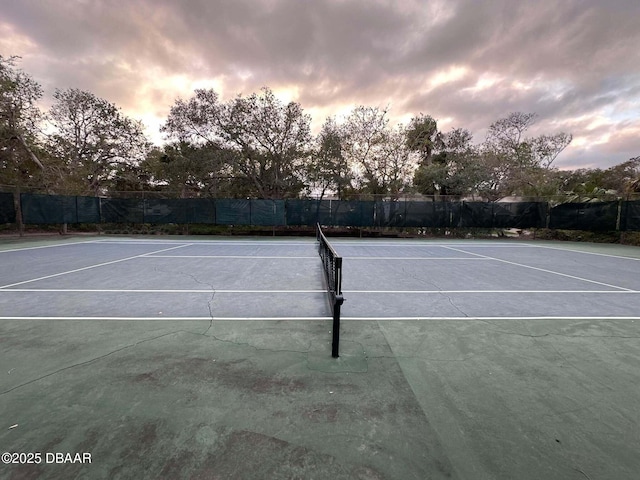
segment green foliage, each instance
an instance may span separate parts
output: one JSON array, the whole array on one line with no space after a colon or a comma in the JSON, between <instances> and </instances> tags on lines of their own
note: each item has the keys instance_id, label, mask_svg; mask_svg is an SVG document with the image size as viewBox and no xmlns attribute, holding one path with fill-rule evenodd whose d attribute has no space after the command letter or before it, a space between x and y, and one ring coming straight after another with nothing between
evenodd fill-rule
<instances>
[{"instance_id":1,"label":"green foliage","mask_svg":"<svg viewBox=\"0 0 640 480\"><path fill-rule=\"evenodd\" d=\"M413 182L418 192L428 195L461 196L477 193L482 185L484 171L478 151L472 144L472 134L466 129L454 129L444 135L436 130L431 133L432 137L437 138L437 142L429 142L433 146L428 155L422 155L422 159L415 172Z\"/></svg>"},{"instance_id":2,"label":"green foliage","mask_svg":"<svg viewBox=\"0 0 640 480\"><path fill-rule=\"evenodd\" d=\"M228 167L236 154L233 150L224 149L214 144L196 145L182 141L168 144L162 149L154 148L140 166L147 173L150 184L154 185L156 189L168 191L181 198L198 196L219 197L229 197L246 196L250 194L250 188L241 182L232 180Z\"/></svg>"},{"instance_id":3,"label":"green foliage","mask_svg":"<svg viewBox=\"0 0 640 480\"><path fill-rule=\"evenodd\" d=\"M562 179L561 191L571 196L579 198L596 198L606 196L613 197L620 196L633 195L635 190L640 182L640 157L636 157L615 166L605 169L579 169L567 172L563 172Z\"/></svg>"},{"instance_id":4,"label":"green foliage","mask_svg":"<svg viewBox=\"0 0 640 480\"><path fill-rule=\"evenodd\" d=\"M442 147L443 141L441 133L438 130L437 121L428 115L420 114L419 116L412 118L409 125L405 131L407 148L411 151L418 153L422 162L426 164L430 161L434 151Z\"/></svg>"},{"instance_id":5,"label":"green foliage","mask_svg":"<svg viewBox=\"0 0 640 480\"><path fill-rule=\"evenodd\" d=\"M343 133L336 123L335 119L330 117L325 122L315 141L315 145L307 169L307 187L308 193L316 193L321 199L328 192L336 192L339 198L343 198L350 189L352 178L343 150Z\"/></svg>"},{"instance_id":6,"label":"green foliage","mask_svg":"<svg viewBox=\"0 0 640 480\"><path fill-rule=\"evenodd\" d=\"M557 184L553 175L548 174L556 157L572 142L572 136L563 132L535 137L525 137L527 130L535 123L536 115L531 113L514 112L505 117L494 122L490 127L485 141L480 148L484 165L488 167L486 176L488 180L484 194L489 198L497 198L508 195L542 196L550 193Z\"/></svg>"},{"instance_id":7,"label":"green foliage","mask_svg":"<svg viewBox=\"0 0 640 480\"><path fill-rule=\"evenodd\" d=\"M85 192L99 195L116 176L117 172L126 170L125 165L136 165L143 159L148 147L148 143L143 133L142 124L123 115L115 105L88 92L75 89L69 89L64 91L58 90L54 93L55 102L50 113L56 132L50 139L50 147L63 162L67 176L75 181Z\"/></svg>"},{"instance_id":8,"label":"green foliage","mask_svg":"<svg viewBox=\"0 0 640 480\"><path fill-rule=\"evenodd\" d=\"M42 95L42 87L28 75L16 67L18 57L5 58L0 55L0 184L9 184L19 186L26 186L36 184L47 185L47 180L43 174L45 167L37 154L40 146L40 126L43 116L37 105Z\"/></svg>"},{"instance_id":9,"label":"green foliage","mask_svg":"<svg viewBox=\"0 0 640 480\"><path fill-rule=\"evenodd\" d=\"M304 114L300 105L292 101L285 105L276 98L270 89L263 88L260 95L254 93L247 97L239 96L229 102L221 103L217 94L211 90L196 90L194 97L188 101L178 100L171 109L168 119L162 129L170 139L196 144L213 145L233 153L227 156L229 175L243 186L241 190L251 196L262 198L282 198L298 196L304 188L304 173L309 159L311 144L310 117Z\"/></svg>"},{"instance_id":10,"label":"green foliage","mask_svg":"<svg viewBox=\"0 0 640 480\"><path fill-rule=\"evenodd\" d=\"M349 168L352 189L362 193L376 195L388 195L395 198L410 185L415 164L406 145L406 135L402 129L393 130L388 126L387 111L372 107L359 106L354 109L341 127L342 152Z\"/></svg>"}]
</instances>

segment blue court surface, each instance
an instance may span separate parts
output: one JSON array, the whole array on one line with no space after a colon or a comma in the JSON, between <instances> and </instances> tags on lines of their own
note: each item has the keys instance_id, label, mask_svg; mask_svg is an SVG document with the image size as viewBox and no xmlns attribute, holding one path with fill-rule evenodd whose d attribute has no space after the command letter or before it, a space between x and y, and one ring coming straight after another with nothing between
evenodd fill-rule
<instances>
[{"instance_id":1,"label":"blue court surface","mask_svg":"<svg viewBox=\"0 0 640 480\"><path fill-rule=\"evenodd\" d=\"M626 246L507 240L448 240L328 238L343 260L341 358L331 358L331 312L315 238L95 237L0 241L0 412L0 445L4 452L90 452L92 464L0 464L0 478L388 478L531 479L638 478L640 432L640 248Z\"/></svg>"}]
</instances>

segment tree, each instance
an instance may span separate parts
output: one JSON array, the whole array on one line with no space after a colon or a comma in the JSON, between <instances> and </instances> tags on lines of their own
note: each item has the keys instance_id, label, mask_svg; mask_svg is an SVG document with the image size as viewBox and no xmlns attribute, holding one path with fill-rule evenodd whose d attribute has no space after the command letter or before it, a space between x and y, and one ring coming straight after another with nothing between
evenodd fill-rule
<instances>
[{"instance_id":1,"label":"tree","mask_svg":"<svg viewBox=\"0 0 640 480\"><path fill-rule=\"evenodd\" d=\"M227 157L236 154L232 151L222 149L212 144L196 145L182 141L166 145L161 149L156 148L151 151L141 166L149 175L153 183L160 188L173 192L179 192L180 198L199 196L217 197L221 195L245 195L249 190L245 188L242 192L242 187L236 183L232 187L227 166L233 162Z\"/></svg>"},{"instance_id":2,"label":"tree","mask_svg":"<svg viewBox=\"0 0 640 480\"><path fill-rule=\"evenodd\" d=\"M532 144L532 155L537 166L548 170L551 168L553 163L557 157L572 141L572 135L564 132L560 132L552 135L542 135L531 140Z\"/></svg>"},{"instance_id":3,"label":"tree","mask_svg":"<svg viewBox=\"0 0 640 480\"><path fill-rule=\"evenodd\" d=\"M42 87L24 72L16 68L17 57L10 57L6 59L0 55L0 163L1 183L20 185L28 184L37 175L41 176L45 169L44 165L37 154L38 149L39 129L43 116L37 105L38 100L42 97Z\"/></svg>"},{"instance_id":4,"label":"tree","mask_svg":"<svg viewBox=\"0 0 640 480\"><path fill-rule=\"evenodd\" d=\"M0 54L0 184L15 186L14 198L20 235L25 231L22 221L20 198L20 191L23 187L34 185L43 186L49 191L49 173L41 160L40 126L43 116L37 104L42 95L42 87L27 74L15 66L19 57L4 58Z\"/></svg>"},{"instance_id":5,"label":"tree","mask_svg":"<svg viewBox=\"0 0 640 480\"><path fill-rule=\"evenodd\" d=\"M409 125L405 131L407 148L410 150L419 153L421 164L425 166L431 161L434 150L440 149L443 145L443 138L437 127L437 121L430 116L422 114L412 118Z\"/></svg>"},{"instance_id":6,"label":"tree","mask_svg":"<svg viewBox=\"0 0 640 480\"><path fill-rule=\"evenodd\" d=\"M481 149L483 162L488 169L495 175L492 182L495 194L501 195L543 195L548 189L548 178L552 176L545 172L551 169L553 163L557 157L572 141L572 135L562 132L551 135L541 135L537 137L525 137L527 130L535 123L536 115L532 113L513 112L506 117L495 121L489 128L487 137Z\"/></svg>"},{"instance_id":7,"label":"tree","mask_svg":"<svg viewBox=\"0 0 640 480\"><path fill-rule=\"evenodd\" d=\"M483 181L483 176L487 173L483 170L478 150L472 143L472 135L467 129L457 128L445 134L438 133L438 141L437 150L422 160L414 176L414 187L421 193L428 195L459 196L476 193Z\"/></svg>"},{"instance_id":8,"label":"tree","mask_svg":"<svg viewBox=\"0 0 640 480\"><path fill-rule=\"evenodd\" d=\"M629 193L633 193L634 187L634 183L640 181L640 157L636 157L606 169L579 169L564 173L562 189L564 193L583 195L594 195L607 193L621 196Z\"/></svg>"},{"instance_id":9,"label":"tree","mask_svg":"<svg viewBox=\"0 0 640 480\"><path fill-rule=\"evenodd\" d=\"M624 191L627 195L633 195L640 194L640 156L632 158L627 162L633 166L634 172L631 177L626 183Z\"/></svg>"},{"instance_id":10,"label":"tree","mask_svg":"<svg viewBox=\"0 0 640 480\"><path fill-rule=\"evenodd\" d=\"M221 102L218 95L212 90L196 90L194 97L187 101L177 100L171 109L168 119L161 129L171 139L191 142L195 144L217 145L220 149L232 149L236 154L229 156L231 174L243 184L251 185L250 194L261 198L282 198L296 196L304 189L304 173L311 148L310 117L305 114L298 103L290 102L285 105L277 99L271 90L265 87L259 95L255 93L247 97L239 96L225 104Z\"/></svg>"},{"instance_id":11,"label":"tree","mask_svg":"<svg viewBox=\"0 0 640 480\"><path fill-rule=\"evenodd\" d=\"M50 113L56 132L51 137L51 146L58 156L63 159L68 175L75 178L80 184L80 193L86 191L97 195L104 192L108 182L113 179L117 171L124 164L136 165L143 160L149 147L141 123L124 116L116 106L91 93L77 89L56 90L54 97L56 101L51 109Z\"/></svg>"},{"instance_id":12,"label":"tree","mask_svg":"<svg viewBox=\"0 0 640 480\"><path fill-rule=\"evenodd\" d=\"M389 195L395 199L404 188L409 185L415 165L405 141L406 135L401 131L393 131L388 127L387 110L374 107L359 106L354 109L341 127L342 135L342 150L353 179L352 186L361 192L376 195Z\"/></svg>"},{"instance_id":13,"label":"tree","mask_svg":"<svg viewBox=\"0 0 640 480\"><path fill-rule=\"evenodd\" d=\"M633 190L633 183L640 181L640 157L635 157L607 169L603 172L602 187L609 190L614 190L620 195L629 192Z\"/></svg>"},{"instance_id":14,"label":"tree","mask_svg":"<svg viewBox=\"0 0 640 480\"><path fill-rule=\"evenodd\" d=\"M336 194L341 199L349 188L351 177L343 151L343 143L342 133L334 118L327 118L315 140L315 147L306 173L309 193L316 193L321 199L329 191Z\"/></svg>"},{"instance_id":15,"label":"tree","mask_svg":"<svg viewBox=\"0 0 640 480\"><path fill-rule=\"evenodd\" d=\"M498 120L490 125L484 147L491 150L503 157L505 162L511 163L515 166L522 167L532 166L534 162L531 145L530 141L526 140L524 137L525 132L534 124L536 115L532 113L513 112L506 117Z\"/></svg>"},{"instance_id":16,"label":"tree","mask_svg":"<svg viewBox=\"0 0 640 480\"><path fill-rule=\"evenodd\" d=\"M406 136L401 127L396 130L392 130L388 135L382 150L383 155L381 159L378 175L378 187L395 200L403 192L409 189L416 167L416 161L412 156L410 150L406 148L405 140Z\"/></svg>"}]
</instances>

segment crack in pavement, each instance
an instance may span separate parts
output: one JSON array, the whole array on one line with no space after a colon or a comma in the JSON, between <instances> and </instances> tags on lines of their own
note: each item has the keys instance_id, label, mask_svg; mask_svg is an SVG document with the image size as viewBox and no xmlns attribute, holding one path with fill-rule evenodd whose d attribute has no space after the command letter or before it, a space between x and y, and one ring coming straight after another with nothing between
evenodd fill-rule
<instances>
[{"instance_id":1,"label":"crack in pavement","mask_svg":"<svg viewBox=\"0 0 640 480\"><path fill-rule=\"evenodd\" d=\"M61 368L49 373L15 386L7 390L0 392L0 396L36 382L73 368L87 365L104 358L127 349L134 347L140 344L155 340L171 335L182 332L187 333L194 333L182 330L176 330L132 343L111 351L107 353L82 362L80 362Z\"/></svg>"},{"instance_id":2,"label":"crack in pavement","mask_svg":"<svg viewBox=\"0 0 640 480\"><path fill-rule=\"evenodd\" d=\"M424 285L432 286L434 288L439 291L440 295L444 296L447 299L451 306L463 316L468 317L470 316L458 306L454 302L450 295L444 293L441 287L433 281L428 280L410 273L406 271L404 267L402 267L402 272L405 276L413 279Z\"/></svg>"},{"instance_id":3,"label":"crack in pavement","mask_svg":"<svg viewBox=\"0 0 640 480\"><path fill-rule=\"evenodd\" d=\"M527 334L497 330L492 322L484 321L484 323L494 326L494 331L507 335L532 338L535 342L539 344L539 348L543 350L551 348L563 364L568 366L578 372L585 377L590 379L608 390L613 390L610 386L600 380L590 372L585 371L578 366L559 350L553 342L539 342L540 339L546 337L582 338L611 338L624 339L626 338L635 339L639 337L634 336L600 335L573 335L549 332L544 334L537 335L533 334ZM525 326L528 330L528 324L525 323Z\"/></svg>"},{"instance_id":4,"label":"crack in pavement","mask_svg":"<svg viewBox=\"0 0 640 480\"><path fill-rule=\"evenodd\" d=\"M485 320L479 320L480 322L493 326L492 330L505 335L509 335L532 338L552 337L553 336L569 338L606 338L629 339L639 339L640 336L610 335L598 335L576 334L566 334L553 332L549 332L541 334L527 334L503 330L498 327L492 322Z\"/></svg>"},{"instance_id":5,"label":"crack in pavement","mask_svg":"<svg viewBox=\"0 0 640 480\"><path fill-rule=\"evenodd\" d=\"M213 308L212 304L217 293L215 287L210 283L205 282L200 280L194 275L190 273L179 271L178 273L188 276L194 281L198 284L208 286L212 290L212 294L207 303L207 310L208 308L210 318L208 328L201 334L206 336L213 326L214 317Z\"/></svg>"},{"instance_id":6,"label":"crack in pavement","mask_svg":"<svg viewBox=\"0 0 640 480\"><path fill-rule=\"evenodd\" d=\"M213 326L213 322L215 317L213 311L213 302L217 292L214 286L210 283L205 282L200 280L193 274L179 270L171 273L175 273L186 276L192 279L195 283L209 287L213 293L207 302L207 309L209 313L209 324L206 330L201 334L206 336L210 330ZM168 273L167 271L160 268L156 266L154 270L159 273Z\"/></svg>"},{"instance_id":7,"label":"crack in pavement","mask_svg":"<svg viewBox=\"0 0 640 480\"><path fill-rule=\"evenodd\" d=\"M214 316L213 311L212 303L214 300L216 293L214 289L210 298L207 303L208 311L209 311L210 319L209 324L207 328L202 334L202 335L207 336L208 332L209 332L213 325Z\"/></svg>"}]
</instances>

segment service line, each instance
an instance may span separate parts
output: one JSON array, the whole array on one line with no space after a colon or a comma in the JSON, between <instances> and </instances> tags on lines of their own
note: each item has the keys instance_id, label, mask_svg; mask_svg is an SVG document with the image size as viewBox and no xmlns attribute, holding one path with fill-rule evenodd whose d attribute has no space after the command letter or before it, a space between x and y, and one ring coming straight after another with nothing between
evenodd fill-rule
<instances>
[{"instance_id":1,"label":"service line","mask_svg":"<svg viewBox=\"0 0 640 480\"><path fill-rule=\"evenodd\" d=\"M6 285L0 286L0 290L37 281L82 271L99 267L113 264L147 256L153 254L184 247L192 245L190 244L184 244L182 245L168 248L156 251L124 258L122 259L111 261L71 270L27 280Z\"/></svg>"}]
</instances>

